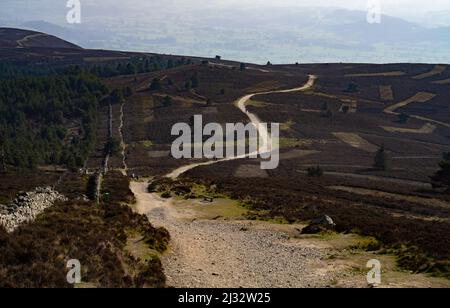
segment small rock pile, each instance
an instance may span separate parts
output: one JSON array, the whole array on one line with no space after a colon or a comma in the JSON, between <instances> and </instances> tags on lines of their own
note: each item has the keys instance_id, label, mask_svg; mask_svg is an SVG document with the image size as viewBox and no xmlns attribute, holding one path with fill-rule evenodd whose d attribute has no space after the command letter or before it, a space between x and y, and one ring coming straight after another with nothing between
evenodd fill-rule
<instances>
[{"instance_id":1,"label":"small rock pile","mask_svg":"<svg viewBox=\"0 0 450 308\"><path fill-rule=\"evenodd\" d=\"M0 225L4 227L7 232L12 232L22 224L28 222L33 221L38 215L51 206L57 201L67 201L67 198L55 191L50 187L39 187L32 191L19 193L13 201L6 205L0 204Z\"/></svg>"}]
</instances>

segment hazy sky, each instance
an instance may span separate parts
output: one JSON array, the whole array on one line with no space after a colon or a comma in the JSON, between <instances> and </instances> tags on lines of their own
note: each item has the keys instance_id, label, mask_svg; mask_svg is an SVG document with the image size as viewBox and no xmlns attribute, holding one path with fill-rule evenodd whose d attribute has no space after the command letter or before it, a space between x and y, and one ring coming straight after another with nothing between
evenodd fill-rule
<instances>
[{"instance_id":1,"label":"hazy sky","mask_svg":"<svg viewBox=\"0 0 450 308\"><path fill-rule=\"evenodd\" d=\"M175 7L179 8L184 7L192 8L213 7L228 7L241 8L259 6L286 6L290 7L315 6L341 7L351 9L366 10L368 2L374 0L80 0L82 5L101 7L107 7L109 6L120 7L125 10L142 8L143 10L152 9L157 11L159 7ZM450 0L377 0L380 1L383 13L394 16L406 18L423 18L428 12L439 11L450 11ZM25 9L35 7L36 0L0 0L0 12L2 7L22 7ZM43 10L47 10L53 6L64 8L67 0L39 0ZM37 15L41 13L38 8Z\"/></svg>"},{"instance_id":2,"label":"hazy sky","mask_svg":"<svg viewBox=\"0 0 450 308\"><path fill-rule=\"evenodd\" d=\"M299 60L306 62L398 62L402 61L439 63L450 62L450 0L379 0L383 14L408 20L415 26L394 18L386 18L382 26L365 24L368 4L376 0L80 0L82 7L82 23L73 25L67 23L67 0L0 0L0 26L25 27L55 35L87 48L95 48L206 56L220 54L224 58L265 64L269 58L273 63L292 63ZM321 7L357 10L362 12L347 12L336 10L322 10ZM274 5L284 9L273 9Z\"/></svg>"},{"instance_id":3,"label":"hazy sky","mask_svg":"<svg viewBox=\"0 0 450 308\"><path fill-rule=\"evenodd\" d=\"M335 6L353 9L365 9L367 6L368 0L209 0L205 2L201 1L206 5L210 4L231 5L235 6L260 5L291 6ZM431 11L450 10L450 0L430 0L426 1L420 0L380 0L382 6L386 13L412 14L419 14L423 12ZM192 0L184 0L183 2L187 3L192 2ZM136 1L146 2L146 0L138 0Z\"/></svg>"},{"instance_id":4,"label":"hazy sky","mask_svg":"<svg viewBox=\"0 0 450 308\"><path fill-rule=\"evenodd\" d=\"M450 0L430 0L426 1L420 0L380 0L382 7L384 13L392 15L403 16L417 16L426 12L435 11L450 10ZM334 6L355 9L365 10L367 6L368 0L208 0L209 3L217 2L231 4L238 6L243 5L265 5L288 6Z\"/></svg>"},{"instance_id":5,"label":"hazy sky","mask_svg":"<svg viewBox=\"0 0 450 308\"><path fill-rule=\"evenodd\" d=\"M367 6L368 0L210 0L207 2L218 2L224 4L226 3L235 5L256 4L265 4L285 6L299 6L303 5L310 6L337 6L355 9L363 9ZM420 12L434 10L450 9L450 1L446 0L430 0L425 3L423 0L379 0L384 8L389 11L405 12L409 11ZM189 2L189 0L184 1Z\"/></svg>"}]
</instances>

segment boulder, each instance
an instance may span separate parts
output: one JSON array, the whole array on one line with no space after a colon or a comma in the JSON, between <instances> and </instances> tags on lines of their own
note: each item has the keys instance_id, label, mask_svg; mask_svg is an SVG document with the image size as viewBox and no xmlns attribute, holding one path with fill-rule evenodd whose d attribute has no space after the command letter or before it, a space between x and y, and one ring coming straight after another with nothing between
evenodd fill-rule
<instances>
[{"instance_id":1,"label":"boulder","mask_svg":"<svg viewBox=\"0 0 450 308\"><path fill-rule=\"evenodd\" d=\"M302 234L316 234L321 232L332 231L336 225L331 217L327 215L322 216L312 220L310 224L306 227L302 229Z\"/></svg>"},{"instance_id":2,"label":"boulder","mask_svg":"<svg viewBox=\"0 0 450 308\"><path fill-rule=\"evenodd\" d=\"M322 225L334 227L335 225L334 221L333 220L330 216L326 215L324 215L320 217L312 220L311 223L312 224Z\"/></svg>"}]
</instances>

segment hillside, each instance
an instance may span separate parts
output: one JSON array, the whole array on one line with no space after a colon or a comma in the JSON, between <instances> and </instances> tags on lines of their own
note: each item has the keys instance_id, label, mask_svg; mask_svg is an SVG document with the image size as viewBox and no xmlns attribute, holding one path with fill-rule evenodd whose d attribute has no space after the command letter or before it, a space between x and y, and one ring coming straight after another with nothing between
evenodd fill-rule
<instances>
[{"instance_id":1,"label":"hillside","mask_svg":"<svg viewBox=\"0 0 450 308\"><path fill-rule=\"evenodd\" d=\"M46 34L38 32L26 30L6 28L0 28L0 48L43 48L66 49L82 49L80 47L56 37Z\"/></svg>"},{"instance_id":2,"label":"hillside","mask_svg":"<svg viewBox=\"0 0 450 308\"><path fill-rule=\"evenodd\" d=\"M133 94L120 105L113 106L115 120L123 119L121 133L117 132L117 138L124 137L126 165L120 158L110 162L113 166L147 179L158 175L164 178L151 184L162 195L145 193L146 183L134 183L133 190L137 197L139 213L146 213L151 221L170 230L175 251L162 260L172 285L193 287L230 286L234 281L228 277L241 274L239 282L246 286L272 286L276 283L283 286L325 285L312 271L300 271L303 278L287 283L290 269L304 267L296 249L285 251L285 246L298 245L324 249L302 252L311 257L315 268L330 265L314 253L337 254L346 269L354 264L335 241L349 243L344 234L351 232L376 238L375 250L388 251L400 257L402 266L416 272L422 271L440 273L447 277L450 244L446 235L450 231L449 216L449 196L431 188L429 177L438 171L443 152L450 152L450 112L447 89L450 72L448 65L411 64L374 65L370 64L274 65L261 66L249 65L242 71L238 65L225 66L212 60L208 63L130 77L114 77L105 81L111 87L132 86ZM248 122L248 117L233 104L250 93L273 92L254 96L247 104L248 111L256 115L265 122L281 123L280 166L274 170L260 170L259 160L245 159L208 163L201 160L175 159L169 154L173 140L170 130L174 123L189 123L194 115L201 114L205 123L223 123ZM332 216L340 235L322 245L334 247L331 251L297 231L304 228L304 222L325 214ZM260 231L276 234L272 221L280 221L290 226L282 229L293 238L286 241L270 238L260 242ZM373 168L375 153L384 146L388 153L386 169ZM277 93L276 90L295 89L305 84L310 74L318 76L312 88L290 93ZM207 261L210 253L217 257L223 266L207 266L200 274L195 268ZM330 271L339 286L356 285L357 275L347 279ZM248 251L243 259L256 261L240 267L233 256L240 255L239 251ZM211 206L216 212L201 203L204 195L214 195L218 199ZM280 247L278 253L267 248L263 253L252 253L257 245L265 247ZM161 81L161 88L150 92L147 86L156 78ZM254 279L245 279L252 272L262 272L271 279L263 280L258 274ZM195 76L199 84L190 90L183 86ZM310 168L320 166L323 176L309 175ZM276 262L288 264L285 273L275 266ZM217 237L234 245L212 244ZM392 279L392 285L409 285L404 281ZM250 220L249 227L233 215ZM238 214L242 209L232 203L242 205L247 214ZM216 271L219 275L213 279L207 274ZM165 103L166 96L171 98L169 104ZM247 232L247 237L236 230Z\"/></svg>"},{"instance_id":3,"label":"hillside","mask_svg":"<svg viewBox=\"0 0 450 308\"><path fill-rule=\"evenodd\" d=\"M113 51L95 50L84 49L76 45L63 40L54 36L32 31L10 28L0 28L0 59L23 64L30 63L36 66L43 66L50 64L55 67L60 66L87 64L94 64L100 62L104 62L118 60L126 60L138 55L137 53Z\"/></svg>"},{"instance_id":4,"label":"hillside","mask_svg":"<svg viewBox=\"0 0 450 308\"><path fill-rule=\"evenodd\" d=\"M16 204L22 190L33 191L36 186L51 186L69 200L57 202L12 233L0 230L0 243L8 253L0 254L0 276L5 285L37 286L32 277L21 273L30 263L37 272L52 269L39 286L65 286L64 276L59 273L66 258L79 258L86 267L84 284L97 287L111 286L240 287L366 287L367 260L378 259L383 263L383 287L448 287L450 275L450 196L443 179L440 187L431 183L430 177L446 170L450 149L449 64L360 64L356 63L268 65L245 64L220 59L60 47L45 35L33 37L32 46L19 47L17 29L3 29L5 46L0 49L1 94L0 141L0 204ZM261 158L237 157L226 159L175 159L171 153L174 140L171 130L175 123L189 123L192 128L194 115L202 115L204 124L211 123L280 123L280 165L272 170L260 169ZM25 265L15 258L37 246ZM333 223L318 226L314 222L329 216ZM232 142L247 144L248 137ZM216 147L225 148L231 144L221 142ZM49 258L40 256L47 249Z\"/></svg>"}]
</instances>

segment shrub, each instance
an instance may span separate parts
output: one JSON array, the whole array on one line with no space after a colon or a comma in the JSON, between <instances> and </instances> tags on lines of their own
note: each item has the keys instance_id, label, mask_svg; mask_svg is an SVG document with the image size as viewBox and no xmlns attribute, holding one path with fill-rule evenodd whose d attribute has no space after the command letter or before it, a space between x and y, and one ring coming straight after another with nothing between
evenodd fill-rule
<instances>
[{"instance_id":1,"label":"shrub","mask_svg":"<svg viewBox=\"0 0 450 308\"><path fill-rule=\"evenodd\" d=\"M321 177L323 175L323 171L321 167L319 166L315 166L317 167L309 167L307 170L307 175L310 177Z\"/></svg>"},{"instance_id":2,"label":"shrub","mask_svg":"<svg viewBox=\"0 0 450 308\"><path fill-rule=\"evenodd\" d=\"M161 197L166 199L171 198L171 193L168 191L166 191L162 193L161 196Z\"/></svg>"},{"instance_id":3,"label":"shrub","mask_svg":"<svg viewBox=\"0 0 450 308\"><path fill-rule=\"evenodd\" d=\"M357 84L353 83L349 83L347 87L348 88L344 90L344 92L351 93L355 93L359 91L359 88Z\"/></svg>"},{"instance_id":4,"label":"shrub","mask_svg":"<svg viewBox=\"0 0 450 308\"><path fill-rule=\"evenodd\" d=\"M158 186L158 184L154 181L152 182L150 182L147 188L147 190L149 193L153 193L157 192Z\"/></svg>"},{"instance_id":5,"label":"shrub","mask_svg":"<svg viewBox=\"0 0 450 308\"><path fill-rule=\"evenodd\" d=\"M113 194L108 205L103 204L97 207L93 202L75 201L76 200L56 204L37 217L36 221L22 226L9 235L0 227L0 287L52 288L54 287L71 288L66 279L67 270L66 263L69 259L79 259L82 266L82 281L100 287L165 287L165 278L159 258L155 256L148 262L137 260L125 250L129 233L142 235L148 248L160 252L166 250L170 237L165 229L153 227L145 216L134 213L128 206L120 204L129 200L127 192L129 183L127 178L116 172L106 174L104 183L105 189L116 190L118 194ZM64 189L68 183L62 183L60 188Z\"/></svg>"},{"instance_id":6,"label":"shrub","mask_svg":"<svg viewBox=\"0 0 450 308\"><path fill-rule=\"evenodd\" d=\"M113 156L117 156L120 155L121 150L121 146L120 141L116 138L112 137L110 138L109 138L107 143L105 147L105 152L108 153Z\"/></svg>"}]
</instances>

